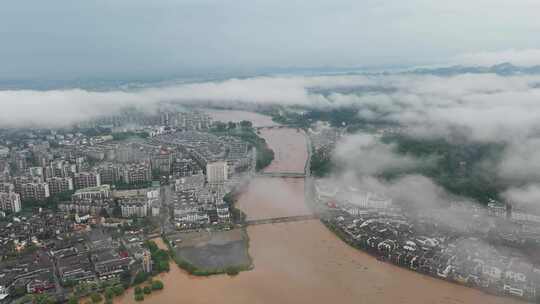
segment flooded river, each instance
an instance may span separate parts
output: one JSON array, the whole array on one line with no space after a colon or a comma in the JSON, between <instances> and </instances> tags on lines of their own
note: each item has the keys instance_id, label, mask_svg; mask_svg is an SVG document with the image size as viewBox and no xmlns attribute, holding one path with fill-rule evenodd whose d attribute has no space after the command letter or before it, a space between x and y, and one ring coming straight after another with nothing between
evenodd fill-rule
<instances>
[{"instance_id":1,"label":"flooded river","mask_svg":"<svg viewBox=\"0 0 540 304\"><path fill-rule=\"evenodd\" d=\"M274 152L274 161L269 166L264 169L265 172L281 172L304 173L306 161L308 156L307 151L305 135L303 131L294 129L262 129L259 134L266 140L267 144L271 147Z\"/></svg>"},{"instance_id":2,"label":"flooded river","mask_svg":"<svg viewBox=\"0 0 540 304\"><path fill-rule=\"evenodd\" d=\"M476 290L460 286L415 273L380 261L347 245L330 232L318 220L262 225L249 227L250 246L249 252L254 262L254 269L232 277L225 275L206 277L192 277L172 264L170 272L161 276L166 288L145 298L145 303L227 303L242 304L271 303L319 304L340 303L370 303L395 304L439 303L443 304L468 303L521 303L510 299L491 296ZM254 179L239 200L239 207L245 211L250 219L293 215L310 214L304 203L303 179L265 178ZM305 142L302 134L290 129L275 129L270 132L261 132L271 146L282 154L268 170L298 170L306 159ZM124 304L135 303L132 290L115 302Z\"/></svg>"},{"instance_id":3,"label":"flooded river","mask_svg":"<svg viewBox=\"0 0 540 304\"><path fill-rule=\"evenodd\" d=\"M239 122L245 120L251 121L254 127L260 127L277 126L278 124L273 121L271 117L257 113L245 111L205 109L204 111L208 113L212 118L215 121L229 122L230 121L235 122Z\"/></svg>"}]
</instances>

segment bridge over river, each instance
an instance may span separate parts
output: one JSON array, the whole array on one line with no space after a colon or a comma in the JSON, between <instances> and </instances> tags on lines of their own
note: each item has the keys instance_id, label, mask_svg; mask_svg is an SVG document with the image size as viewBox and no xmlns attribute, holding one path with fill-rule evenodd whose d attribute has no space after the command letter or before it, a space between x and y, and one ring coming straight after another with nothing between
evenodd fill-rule
<instances>
[{"instance_id":1,"label":"bridge over river","mask_svg":"<svg viewBox=\"0 0 540 304\"><path fill-rule=\"evenodd\" d=\"M278 223L292 222L303 221L318 219L319 218L315 215L301 215L297 216L293 216L281 217L262 219L251 220L247 220L245 223L246 226L259 225Z\"/></svg>"},{"instance_id":2,"label":"bridge over river","mask_svg":"<svg viewBox=\"0 0 540 304\"><path fill-rule=\"evenodd\" d=\"M305 173L299 172L261 172L257 174L259 175L258 176L263 177L267 177L286 178L305 178Z\"/></svg>"}]
</instances>

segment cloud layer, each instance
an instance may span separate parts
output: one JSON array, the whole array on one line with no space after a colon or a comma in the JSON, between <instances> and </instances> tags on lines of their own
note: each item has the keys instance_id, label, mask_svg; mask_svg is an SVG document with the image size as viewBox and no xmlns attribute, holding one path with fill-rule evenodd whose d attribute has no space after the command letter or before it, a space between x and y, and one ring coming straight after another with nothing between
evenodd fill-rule
<instances>
[{"instance_id":1,"label":"cloud layer","mask_svg":"<svg viewBox=\"0 0 540 304\"><path fill-rule=\"evenodd\" d=\"M28 90L0 90L0 97L0 127L13 126L27 126L31 125L42 126L59 126L66 125L86 119L114 113L127 106L136 106L151 109L161 102L197 103L210 102L215 104L240 102L244 103L299 104L303 105L316 104L323 104L328 101L323 96L316 94L309 94L307 89L313 87L324 89L339 88L343 86L359 85L371 83L366 77L360 76L344 77L259 77L244 79L231 79L223 81L173 85L127 91L110 91L100 92L77 89L40 91Z\"/></svg>"},{"instance_id":2,"label":"cloud layer","mask_svg":"<svg viewBox=\"0 0 540 304\"><path fill-rule=\"evenodd\" d=\"M355 135L347 136L340 141L337 145L334 154L336 160L341 167L353 170L360 176L368 176L378 174L388 170L398 170L414 168L420 165L420 160L398 154L394 152L395 148L394 144L386 144L381 142L375 136L368 134L361 133Z\"/></svg>"},{"instance_id":3,"label":"cloud layer","mask_svg":"<svg viewBox=\"0 0 540 304\"><path fill-rule=\"evenodd\" d=\"M463 74L450 77L408 74L377 75L376 76L356 75L259 77L211 82L180 84L134 90L96 92L77 89L44 91L16 90L0 91L0 126L61 126L87 119L117 112L126 106L134 106L145 109L154 110L162 102L176 102L182 104L271 104L296 105L325 108L346 106L358 109L360 116L370 119L375 118L398 123L412 136L453 138L457 133L462 140L503 143L506 147L501 160L493 164L502 178L524 184L540 183L540 159L537 152L540 148L540 75L503 76L491 74ZM365 135L346 138L336 151L337 157L353 156L355 160L344 159L363 175L370 176L383 168L406 168L418 165L419 160L408 157L395 157L394 147L381 143L375 138Z\"/></svg>"},{"instance_id":4,"label":"cloud layer","mask_svg":"<svg viewBox=\"0 0 540 304\"><path fill-rule=\"evenodd\" d=\"M308 105L322 107L348 106L353 105L361 109L361 114L371 118L376 112L385 119L399 122L420 133L444 135L457 128L463 130L476 140L506 140L511 137L532 135L540 130L540 76L516 76L506 77L488 74L467 74L447 78L427 75L350 76L286 77L259 77L243 79L233 79L217 82L172 85L164 87L124 91L96 92L76 89L43 91L21 90L0 90L0 126L10 125L21 126L32 124L43 125L59 125L114 112L127 105L150 108L163 101L186 103L212 102L217 104L234 102Z\"/></svg>"}]
</instances>

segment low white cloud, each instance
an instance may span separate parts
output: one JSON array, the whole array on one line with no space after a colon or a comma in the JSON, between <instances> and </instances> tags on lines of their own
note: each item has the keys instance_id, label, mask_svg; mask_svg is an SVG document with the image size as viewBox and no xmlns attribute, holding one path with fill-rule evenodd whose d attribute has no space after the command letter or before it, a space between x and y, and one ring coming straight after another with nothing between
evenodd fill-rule
<instances>
[{"instance_id":1,"label":"low white cloud","mask_svg":"<svg viewBox=\"0 0 540 304\"><path fill-rule=\"evenodd\" d=\"M504 192L504 196L509 200L514 203L521 204L528 204L532 203L538 205L540 208L540 184L530 184L524 187L515 188L511 188Z\"/></svg>"},{"instance_id":2,"label":"low white cloud","mask_svg":"<svg viewBox=\"0 0 540 304\"><path fill-rule=\"evenodd\" d=\"M396 204L406 208L410 211L445 206L450 200L450 196L446 193L444 189L437 185L430 179L421 175L406 175L400 178L387 182L368 175L359 177L355 174L351 174L352 170L344 173L339 183L353 185L358 188L367 191L379 194L392 199Z\"/></svg>"},{"instance_id":3,"label":"low white cloud","mask_svg":"<svg viewBox=\"0 0 540 304\"><path fill-rule=\"evenodd\" d=\"M129 106L135 106L153 110L159 102L200 103L210 103L219 104L240 102L245 103L286 104L323 104L329 101L319 94L310 94L307 88L338 88L342 86L357 85L371 82L368 78L363 76L345 76L343 77L259 77L244 79L233 79L217 82L208 82L188 84L181 84L155 88L148 88L130 91L110 91L100 92L77 89L40 91L30 90L0 90L0 127L13 126L17 127L26 126L63 126L86 119L109 114L114 114L124 107Z\"/></svg>"},{"instance_id":4,"label":"low white cloud","mask_svg":"<svg viewBox=\"0 0 540 304\"><path fill-rule=\"evenodd\" d=\"M533 214L539 214L540 210L540 183L533 184L535 183L520 187L514 187L507 190L503 193L503 197L512 203L513 207L523 211L530 212Z\"/></svg>"},{"instance_id":5,"label":"low white cloud","mask_svg":"<svg viewBox=\"0 0 540 304\"><path fill-rule=\"evenodd\" d=\"M419 160L406 156L400 155L394 151L396 147L392 144L387 144L383 143L377 138L369 134L360 133L360 134L346 136L337 144L334 156L337 162L350 170L354 169L358 174L367 176L383 172L387 170L391 170L412 168L419 165Z\"/></svg>"},{"instance_id":6,"label":"low white cloud","mask_svg":"<svg viewBox=\"0 0 540 304\"><path fill-rule=\"evenodd\" d=\"M502 177L507 179L520 181L522 182L531 180L536 181L540 181L540 138L533 138L525 140L518 141L506 148L503 154L503 158L499 165L499 172Z\"/></svg>"},{"instance_id":7,"label":"low white cloud","mask_svg":"<svg viewBox=\"0 0 540 304\"><path fill-rule=\"evenodd\" d=\"M126 106L133 106L154 111L161 102L171 102L197 104L269 104L306 105L325 108L343 106L353 106L358 108L360 117L370 119L382 119L399 123L414 136L447 137L457 132L465 138L476 141L508 143L512 153L506 153L501 169L502 176L510 176L512 172L523 172L534 177L535 165L519 166L519 160L529 154L534 163L536 147L534 140L540 133L540 76L534 75L504 76L489 74L471 74L443 77L429 75L398 74L371 76L355 75L258 77L243 79L230 79L225 81L181 84L135 90L96 92L77 89L41 91L23 90L0 90L0 127L13 126L63 126L86 119L116 113ZM387 165L395 165L393 158L384 159L384 153L379 155L379 160ZM362 171L372 172L374 166L363 165ZM367 139L357 138L350 141L361 141Z\"/></svg>"}]
</instances>

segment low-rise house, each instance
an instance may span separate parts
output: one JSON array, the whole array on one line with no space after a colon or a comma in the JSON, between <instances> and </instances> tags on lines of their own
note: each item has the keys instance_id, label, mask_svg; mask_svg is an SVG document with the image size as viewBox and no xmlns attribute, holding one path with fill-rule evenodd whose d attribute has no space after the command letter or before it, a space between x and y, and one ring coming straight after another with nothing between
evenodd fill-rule
<instances>
[{"instance_id":1,"label":"low-rise house","mask_svg":"<svg viewBox=\"0 0 540 304\"><path fill-rule=\"evenodd\" d=\"M116 253L110 249L106 249L101 251L92 253L91 256L91 260L94 265L94 270L96 274L99 279L110 279L116 277L121 273L129 269L131 258Z\"/></svg>"},{"instance_id":2,"label":"low-rise house","mask_svg":"<svg viewBox=\"0 0 540 304\"><path fill-rule=\"evenodd\" d=\"M92 281L96 279L96 275L95 274L87 253L81 252L78 249L71 247L53 253L57 267L58 274L62 282L71 282Z\"/></svg>"}]
</instances>

